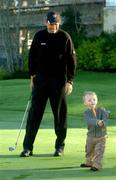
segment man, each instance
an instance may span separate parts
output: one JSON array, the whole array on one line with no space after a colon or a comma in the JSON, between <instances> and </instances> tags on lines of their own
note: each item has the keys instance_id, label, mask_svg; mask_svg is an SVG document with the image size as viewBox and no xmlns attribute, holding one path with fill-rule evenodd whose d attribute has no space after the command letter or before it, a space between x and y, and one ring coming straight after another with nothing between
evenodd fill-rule
<instances>
[{"instance_id":1,"label":"man","mask_svg":"<svg viewBox=\"0 0 116 180\"><path fill-rule=\"evenodd\" d=\"M67 131L67 111L66 94L69 95L72 91L73 79L75 71L76 65L76 58L74 49L72 41L68 33L63 31L59 27L61 20L60 16L58 13L50 11L47 15L46 20L46 26L47 28L36 33L33 40L30 50L29 55L29 70L31 78L32 98L30 110L28 115L26 128L26 132L23 144L23 150L20 155L22 157L27 157L33 155L33 144L41 122L47 101L49 99L52 110L54 117L54 125L56 137L55 147L55 151L54 156L61 156L63 153L65 144L65 140Z\"/></svg>"}]
</instances>

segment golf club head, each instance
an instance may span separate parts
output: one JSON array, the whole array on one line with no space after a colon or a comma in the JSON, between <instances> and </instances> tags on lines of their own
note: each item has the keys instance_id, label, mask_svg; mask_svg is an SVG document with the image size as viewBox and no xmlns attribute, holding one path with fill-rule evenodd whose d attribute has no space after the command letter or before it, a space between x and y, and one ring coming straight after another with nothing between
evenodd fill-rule
<instances>
[{"instance_id":1,"label":"golf club head","mask_svg":"<svg viewBox=\"0 0 116 180\"><path fill-rule=\"evenodd\" d=\"M15 148L13 147L9 147L9 151L11 151L11 152L15 150Z\"/></svg>"}]
</instances>

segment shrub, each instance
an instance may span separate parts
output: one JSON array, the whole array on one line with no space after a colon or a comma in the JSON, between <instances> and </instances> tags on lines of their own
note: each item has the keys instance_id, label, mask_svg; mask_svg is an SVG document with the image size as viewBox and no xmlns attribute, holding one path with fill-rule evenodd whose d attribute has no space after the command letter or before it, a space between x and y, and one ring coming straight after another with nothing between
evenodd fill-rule
<instances>
[{"instance_id":1,"label":"shrub","mask_svg":"<svg viewBox=\"0 0 116 180\"><path fill-rule=\"evenodd\" d=\"M78 59L78 69L84 70L101 71L109 71L114 70L115 72L116 68L116 33L112 34L108 34L102 35L100 37L92 38L94 39L88 38L90 39L84 40L82 41L79 46L76 50Z\"/></svg>"},{"instance_id":2,"label":"shrub","mask_svg":"<svg viewBox=\"0 0 116 180\"><path fill-rule=\"evenodd\" d=\"M6 70L2 68L0 68L0 80L11 79L12 78L12 74Z\"/></svg>"},{"instance_id":3,"label":"shrub","mask_svg":"<svg viewBox=\"0 0 116 180\"><path fill-rule=\"evenodd\" d=\"M77 54L79 55L77 55L79 60L78 67L80 69L89 70L93 70L102 69L102 55L100 46L100 42L98 39L95 43L95 41L92 42L89 40L86 41L84 40L77 50Z\"/></svg>"}]
</instances>

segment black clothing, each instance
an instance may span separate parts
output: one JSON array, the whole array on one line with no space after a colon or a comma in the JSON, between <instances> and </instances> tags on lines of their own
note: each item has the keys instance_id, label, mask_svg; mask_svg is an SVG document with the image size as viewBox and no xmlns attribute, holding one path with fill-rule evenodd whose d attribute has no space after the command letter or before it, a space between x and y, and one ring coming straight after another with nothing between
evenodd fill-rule
<instances>
[{"instance_id":1,"label":"black clothing","mask_svg":"<svg viewBox=\"0 0 116 180\"><path fill-rule=\"evenodd\" d=\"M41 122L47 101L49 99L52 110L54 117L54 125L55 131L57 138L55 144L55 149L64 148L67 129L67 106L64 88L66 81L72 81L74 76L76 61L73 45L70 36L65 32L61 30L54 34L48 33L46 29L41 31L37 32L33 40L31 48L29 54L29 71L31 76L35 75L33 81L34 85L32 93L32 98L31 107L28 115L26 129L26 133L23 144L24 149L33 150L33 144L38 130Z\"/></svg>"},{"instance_id":2,"label":"black clothing","mask_svg":"<svg viewBox=\"0 0 116 180\"><path fill-rule=\"evenodd\" d=\"M33 75L37 73L39 74L43 74L47 76L54 77L61 77L61 78L66 76L67 80L71 81L73 79L75 71L76 60L74 48L70 37L69 34L68 34L62 30L58 30L58 32L54 34L52 33L51 35L46 29L41 31L40 31L37 33L36 34L32 43L32 44L29 55L29 69L30 75Z\"/></svg>"},{"instance_id":3,"label":"black clothing","mask_svg":"<svg viewBox=\"0 0 116 180\"><path fill-rule=\"evenodd\" d=\"M32 151L33 149L33 144L39 127L42 119L45 108L48 99L49 97L51 107L54 115L54 122L55 132L57 136L57 138L55 146L56 149L64 146L64 140L66 136L67 124L67 108L64 90L64 82L56 79L53 79L45 80L41 82L41 78L37 77L37 82L35 79L34 82L34 86L32 94L32 102L28 117L27 121L26 130L26 134L23 145L24 145L24 149L28 149Z\"/></svg>"}]
</instances>

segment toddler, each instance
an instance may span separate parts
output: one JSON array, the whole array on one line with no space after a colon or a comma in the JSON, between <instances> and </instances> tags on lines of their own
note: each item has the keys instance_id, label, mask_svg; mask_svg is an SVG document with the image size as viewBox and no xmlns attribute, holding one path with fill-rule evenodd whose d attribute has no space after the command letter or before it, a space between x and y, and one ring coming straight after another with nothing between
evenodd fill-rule
<instances>
[{"instance_id":1,"label":"toddler","mask_svg":"<svg viewBox=\"0 0 116 180\"><path fill-rule=\"evenodd\" d=\"M96 108L98 99L96 93L94 92L88 91L87 93L86 91L83 97L84 103L87 107L87 109L84 114L84 117L87 124L88 129L86 143L86 149L85 147L86 155L86 161L85 163L80 165L80 167L90 167L90 170L95 171L97 171L101 169L102 165L102 161L105 147L107 130L106 129L106 125L109 113L103 108L97 107Z\"/></svg>"}]
</instances>

